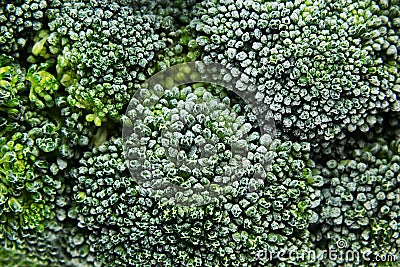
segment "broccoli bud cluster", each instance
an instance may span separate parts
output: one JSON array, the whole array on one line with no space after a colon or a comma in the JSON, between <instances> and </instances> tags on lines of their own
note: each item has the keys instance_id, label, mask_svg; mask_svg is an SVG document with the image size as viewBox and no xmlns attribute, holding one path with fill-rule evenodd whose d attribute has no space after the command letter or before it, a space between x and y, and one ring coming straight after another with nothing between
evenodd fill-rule
<instances>
[{"instance_id":1,"label":"broccoli bud cluster","mask_svg":"<svg viewBox=\"0 0 400 267\"><path fill-rule=\"evenodd\" d=\"M145 188L147 184L154 189L156 195L175 195L173 202L193 202L197 196L208 198L216 194L224 194L225 190L233 189L226 186L244 179L249 179L249 188L257 189L261 184L266 175L265 168L268 164L268 148L267 135L261 135L257 121L257 117L243 101L219 86L188 86L183 88L173 87L169 90L165 90L158 84L154 89L165 93L158 101L156 105L147 107L145 103L139 104L126 113L132 114L131 122L134 134L127 137L126 148L126 159L132 175L136 177ZM141 90L141 94L151 94L150 90ZM199 199L200 203L207 203L207 199ZM145 96L146 99L151 99L155 96ZM142 118L137 114L144 114ZM164 181L160 185L160 179Z\"/></svg>"},{"instance_id":2,"label":"broccoli bud cluster","mask_svg":"<svg viewBox=\"0 0 400 267\"><path fill-rule=\"evenodd\" d=\"M78 121L82 114L71 110L62 99L54 94L60 85L53 75L46 71L44 66L33 65L26 70L13 62L13 58L2 55L0 59L0 179L0 203L1 207L0 218L0 242L6 256L16 259L16 255L25 255L22 260L36 259L31 264L45 264L51 261L53 257L59 253L58 248L53 245L56 234L61 227L58 223L64 220L63 199L68 190L68 184L63 177L64 173L68 168L68 162L79 155L77 148L88 145L91 134L87 126ZM42 108L58 105L59 115L56 108L51 114L47 112ZM52 105L45 105L39 98L44 97L46 104L51 101ZM11 265L13 261L5 263Z\"/></svg>"},{"instance_id":3,"label":"broccoli bud cluster","mask_svg":"<svg viewBox=\"0 0 400 267\"><path fill-rule=\"evenodd\" d=\"M72 106L87 109L93 113L87 116L87 121L92 121L98 126L107 119L107 116L118 120L124 106L141 83L154 73L151 69L156 54L167 47L171 41L167 33L175 31L174 19L167 14L161 15L136 9L132 6L122 6L114 2L103 1L86 3L75 1L63 3L62 9L55 9L49 24L51 32L55 32L62 38L69 38L69 43L64 45L63 50L58 59L57 71L63 75L61 82L69 93L68 100Z\"/></svg>"},{"instance_id":4,"label":"broccoli bud cluster","mask_svg":"<svg viewBox=\"0 0 400 267\"><path fill-rule=\"evenodd\" d=\"M39 31L44 27L46 15L46 11L51 5L47 0L0 0L0 53L6 53L15 57L19 57L22 54L26 53L27 45L32 36L32 32Z\"/></svg>"},{"instance_id":5,"label":"broccoli bud cluster","mask_svg":"<svg viewBox=\"0 0 400 267\"><path fill-rule=\"evenodd\" d=\"M400 240L398 225L399 218L400 136L400 80L398 67L400 62L400 0L318 0L267 1L251 0L54 0L0 0L0 266L166 266L210 267L309 266L398 266L388 260L399 256ZM336 248L339 258L325 253ZM377 262L378 256L385 256L388 262Z\"/></svg>"},{"instance_id":6,"label":"broccoli bud cluster","mask_svg":"<svg viewBox=\"0 0 400 267\"><path fill-rule=\"evenodd\" d=\"M322 245L319 249L325 249L329 246L337 247L336 243L340 240L345 240L347 246L341 249L355 251L360 254L358 265L368 259L375 260L377 256L388 255L397 255L399 244L399 237L398 220L400 207L399 195L400 191L399 186L400 159L399 154L399 141L400 133L398 129L399 120L393 117L389 122L385 120L386 127L379 126L377 132L384 130L389 133L380 138L376 133L372 139L361 135L349 140L342 159L330 159L323 165L318 165L315 174L323 179L321 204L318 213L320 214L318 228L312 239ZM355 262L347 262L343 259L333 263L326 259L326 263L330 266L338 263L351 265Z\"/></svg>"},{"instance_id":7,"label":"broccoli bud cluster","mask_svg":"<svg viewBox=\"0 0 400 267\"><path fill-rule=\"evenodd\" d=\"M363 2L341 1L337 2L287 1L262 2L254 1L211 0L201 2L194 13L196 18L189 24L197 36L194 40L202 51L202 60L218 62L228 66L235 66L245 73L253 77L258 83L267 85L262 92L265 104L273 111L282 138L310 141L313 145L315 151L332 152L328 145L334 140L343 139L347 132L353 132L358 129L365 132L372 128L383 112L400 110L398 91L399 85L397 46L398 42L395 36L398 31L398 6L393 5L388 12L380 8L372 1ZM379 53L374 52L378 49L377 41L384 43Z\"/></svg>"},{"instance_id":8,"label":"broccoli bud cluster","mask_svg":"<svg viewBox=\"0 0 400 267\"><path fill-rule=\"evenodd\" d=\"M69 249L78 258L85 258L96 266L140 265L193 266L250 266L245 264L268 263L258 256L259 251L286 249L305 249L310 235L307 228L310 223L316 221L318 216L313 210L318 205L320 194L311 170L316 165L309 157L310 147L308 143L296 143L273 140L265 154L269 160L262 185L252 189L251 177L243 173L239 179L228 184L229 189L212 198L210 202L200 206L180 205L164 197L154 198L145 187L138 185L139 177L130 174L124 159L122 138L115 138L84 154L79 163L80 167L72 170L71 174L78 183L73 187L74 203L68 214L77 221L79 228L76 232L78 242ZM202 98L209 107L221 94L227 100L221 88L203 85L169 89L147 119L142 130L147 133L143 144L147 149L139 152L147 154L149 167L153 166L152 171L144 170L156 181L167 177L178 184L193 183L192 189L196 183L213 183L220 171L235 168L226 164L229 155L228 145L229 128L218 131L221 125L228 127L234 119L224 116L202 118L193 116L193 121L179 128L178 113L170 112L178 105ZM217 139L214 153L201 155L219 163L203 169L188 169L167 157L174 149L168 147L168 141L176 141L180 150L176 156L181 155L194 159L199 156L195 145L205 137ZM247 134L245 145L249 146L248 161L255 162L260 155L257 132ZM251 120L251 112L247 111L237 103L232 108L238 112L236 125L241 129L246 127L246 120ZM161 132L167 126L178 127L175 132L180 138L166 140ZM196 176L199 171L202 179L197 181Z\"/></svg>"}]
</instances>

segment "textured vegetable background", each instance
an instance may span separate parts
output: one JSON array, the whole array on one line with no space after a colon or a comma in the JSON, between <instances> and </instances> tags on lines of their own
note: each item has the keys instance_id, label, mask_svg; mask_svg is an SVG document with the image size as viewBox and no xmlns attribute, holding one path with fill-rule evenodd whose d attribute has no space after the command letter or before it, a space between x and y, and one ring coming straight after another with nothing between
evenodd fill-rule
<instances>
[{"instance_id":1,"label":"textured vegetable background","mask_svg":"<svg viewBox=\"0 0 400 267\"><path fill-rule=\"evenodd\" d=\"M399 262L374 262L334 259L282 261L277 258L260 257L260 252L296 251L297 255L337 248L338 241L345 241L345 250L356 251L372 259L379 254L399 256L400 178L400 2L396 0L286 1L242 0L81 0L0 0L0 266L7 266L277 266L398 266ZM225 174L234 173L242 178L229 185L224 193L209 203L200 206L178 205L150 195L130 172L124 157L124 141L121 135L129 102L145 81L157 73L179 64L193 61L214 62L245 75L247 81L258 85L256 97L270 109L277 130L273 139L266 142L259 128L259 122L248 104L235 93L215 84L205 83L186 84L168 89L140 126L147 138L142 145L146 147L144 172L140 175L165 178L178 185L202 186L225 180ZM209 158L207 167L193 168L170 161L171 157L184 162L199 159L203 144ZM233 146L248 151L245 166L237 168L232 152ZM185 125L176 123L191 106L212 112L189 117ZM260 161L269 160L261 184L254 184L252 176L260 174ZM176 154L169 156L168 144L176 149ZM169 136L162 133L169 128Z\"/></svg>"}]
</instances>

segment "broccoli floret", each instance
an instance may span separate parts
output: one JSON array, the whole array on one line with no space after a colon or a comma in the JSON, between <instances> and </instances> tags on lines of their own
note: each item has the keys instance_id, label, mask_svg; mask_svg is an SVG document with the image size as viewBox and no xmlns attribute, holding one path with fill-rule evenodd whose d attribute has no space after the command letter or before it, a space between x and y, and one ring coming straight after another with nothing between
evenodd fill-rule
<instances>
[{"instance_id":1,"label":"broccoli floret","mask_svg":"<svg viewBox=\"0 0 400 267\"><path fill-rule=\"evenodd\" d=\"M142 118L137 116L129 117L132 124L133 135L127 136L126 149L126 157L130 164L132 174L145 183L148 179L155 178L165 179L166 184L150 185L156 190L155 194L163 195L163 191L178 190L173 194L180 194L188 188L193 189L190 197L184 196L180 201L192 203L195 197L203 197L196 193L201 190L208 195L222 194L234 182L249 178L249 186L255 189L265 176L264 166L268 161L266 153L269 145L267 141L269 136L261 133L255 115L243 101L219 86L212 86L204 87L198 84L182 88L174 87L167 91L161 86L154 86L157 91L165 91L164 95L155 106L134 105L133 109L126 113L131 114L146 114ZM155 95L151 96L149 91L148 99L152 99Z\"/></svg>"},{"instance_id":2,"label":"broccoli floret","mask_svg":"<svg viewBox=\"0 0 400 267\"><path fill-rule=\"evenodd\" d=\"M68 44L63 44L63 50L58 59L57 70L62 76L61 81L69 95L68 102L73 106L86 109L92 113L87 116L87 121L93 121L95 125L99 126L109 117L119 120L125 106L135 91L150 75L154 74L155 59L157 54L167 48L173 41L169 35L178 29L173 17L168 14L172 11L158 14L157 9L153 10L142 6L139 10L135 5L129 6L124 6L112 1L92 1L88 3L73 1L63 3L59 9L55 9L51 16L49 26L52 33L57 33L60 37L68 39Z\"/></svg>"},{"instance_id":3,"label":"broccoli floret","mask_svg":"<svg viewBox=\"0 0 400 267\"><path fill-rule=\"evenodd\" d=\"M58 252L57 248L53 244L54 237L59 227L58 223L64 220L61 197L66 193L66 184L63 173L68 167L68 162L79 154L77 147L89 145L90 133L76 125L80 123L71 124L78 117L62 118L60 109L53 109L51 113L42 109L46 107L37 96L44 97L46 104L52 101L53 89L59 86L54 76L43 69L33 65L27 72L17 64L13 63L13 58L2 55L0 59L0 82L1 86L0 111L1 115L0 122L1 127L0 136L0 204L2 205L0 226L1 230L0 242L2 246L2 254L10 250L21 254L25 253L28 258L36 258L43 262L50 262ZM62 101L59 99L55 101L59 106ZM81 130L80 136L75 126ZM36 245L31 245L32 241L36 241Z\"/></svg>"},{"instance_id":4,"label":"broccoli floret","mask_svg":"<svg viewBox=\"0 0 400 267\"><path fill-rule=\"evenodd\" d=\"M44 267L48 266L45 262L41 261L36 258L30 258L27 254L16 251L10 251L0 250L0 262L1 266L8 267L16 267L14 266L24 267L28 266L35 267Z\"/></svg>"},{"instance_id":5,"label":"broccoli floret","mask_svg":"<svg viewBox=\"0 0 400 267\"><path fill-rule=\"evenodd\" d=\"M395 3L380 10L373 1L342 1L336 2L326 1L256 1L210 0L201 2L195 14L196 18L191 23L191 28L196 36L194 40L202 50L201 58L205 61L218 62L228 66L235 66L265 86L262 92L265 102L274 113L280 136L285 139L310 141L317 152L331 153L331 149L326 147L333 141L344 138L347 132L354 132L357 128L366 133L374 125L383 112L396 112L400 110L398 90L399 86L398 59L396 51L398 27L398 7ZM377 42L384 42L382 49L378 48Z\"/></svg>"},{"instance_id":6,"label":"broccoli floret","mask_svg":"<svg viewBox=\"0 0 400 267\"><path fill-rule=\"evenodd\" d=\"M34 0L0 0L0 54L6 53L17 58L19 58L21 54L26 54L28 45L33 36L33 33L38 31L44 28L46 23L46 12L51 5L57 5L58 1Z\"/></svg>"},{"instance_id":7,"label":"broccoli floret","mask_svg":"<svg viewBox=\"0 0 400 267\"><path fill-rule=\"evenodd\" d=\"M399 72L400 26L399 0L334 1L182 0L69 0L65 1L27 0L0 1L0 266L239 266L372 266L397 266L396 264L371 262L364 258L385 254L399 256L400 236L398 229L399 206L400 82ZM359 253L359 261L327 258L319 253L334 248ZM155 85L148 81L156 74L178 64L202 60L192 64L182 64L177 74L166 71ZM192 73L191 65L213 74L205 80L202 72ZM214 72L213 62L220 63L227 68ZM243 95L224 85L232 82ZM181 83L201 77L202 83ZM281 260L294 253L298 258ZM277 133L264 133L276 126Z\"/></svg>"},{"instance_id":8,"label":"broccoli floret","mask_svg":"<svg viewBox=\"0 0 400 267\"><path fill-rule=\"evenodd\" d=\"M54 203L56 195L63 192L62 179L56 176L59 166L57 161L51 162L43 158L61 148L61 140L58 133L59 127L50 119L43 116L40 111L33 111L29 109L29 98L23 96L28 84L25 79L24 72L19 66L13 64L12 59L2 55L0 68L1 76L1 85L2 98L0 109L1 115L0 160L1 191L0 196L2 208L1 215L1 235L0 242L5 250L24 250L28 253L38 253L38 247L30 246L28 242L32 239L37 239L38 244L49 247L46 250L51 251L51 245L44 240L43 235L48 229L50 221L55 217L55 208ZM45 254L38 257L46 261L50 255ZM60 158L59 162L67 163Z\"/></svg>"},{"instance_id":9,"label":"broccoli floret","mask_svg":"<svg viewBox=\"0 0 400 267\"><path fill-rule=\"evenodd\" d=\"M357 251L360 255L358 264L364 263L369 257L373 262L377 255L398 255L398 242L399 232L398 227L399 195L400 191L399 186L400 159L399 148L400 133L398 129L399 122L398 118L391 118L388 123L385 119L386 127L378 126L379 130L373 130L377 133L371 138L361 134L349 139L341 159L336 158L330 159L323 165L318 164L314 172L323 178L322 195L322 201L318 212L320 216L313 239L318 244L322 245L319 249L325 249L329 246L336 249L338 240L344 240L346 247L339 247L339 249ZM384 136L379 135L381 131L386 132ZM344 263L338 260L334 265ZM326 259L327 264L333 259ZM349 267L356 262L350 262Z\"/></svg>"},{"instance_id":10,"label":"broccoli floret","mask_svg":"<svg viewBox=\"0 0 400 267\"><path fill-rule=\"evenodd\" d=\"M13 65L13 58L2 55L0 58L0 87L1 91L0 92L0 110L8 115L6 116L14 119L18 117L23 108L23 103L22 103L25 99L17 97L20 92L25 90L26 88L24 81L24 74L22 69L17 67Z\"/></svg>"},{"instance_id":11,"label":"broccoli floret","mask_svg":"<svg viewBox=\"0 0 400 267\"><path fill-rule=\"evenodd\" d=\"M73 188L74 204L68 213L82 229L70 237L70 254L76 257L85 257L96 265L112 266L125 265L139 266L163 264L170 266L253 266L267 263L268 259L260 259L257 253L261 251L285 249L306 250L309 239L308 225L316 219L314 209L320 195L318 188L313 186L311 169L315 165L309 157L310 144L306 143L296 143L274 140L270 146L270 151L266 153L271 163L262 184L256 190L252 190L252 182L244 172L241 179L232 183L229 190L218 196L210 203L200 206L175 205L164 198L151 198L146 188L138 185L138 177L130 174L123 156L123 139L115 137L89 152L85 153L79 163L80 167L71 172L77 183ZM181 182L190 181L196 184L196 169L179 169L173 166L174 162L168 159L162 151L162 139L160 135L158 139L148 140L148 151L154 174L160 173L161 177L171 174L174 179ZM148 119L149 137L167 125L175 116L165 111L167 107L172 108L184 100L189 102L200 92L204 92L204 87L190 87L176 88L166 93L163 113L153 110L154 120ZM195 123L182 130L181 151L196 147L195 143L207 132L211 135L218 132L218 127L214 129L205 117L205 124ZM257 134L249 134L248 140L250 163L262 154L257 155ZM225 135L230 134L222 132L215 152L209 158L226 156L227 148L223 145ZM218 177L219 168L225 164L222 157L214 169L200 176L212 181ZM218 117L216 121L224 122L229 125L229 117ZM196 158L196 152L188 151L187 157ZM249 114L242 106L242 114ZM246 124L246 116L244 115L242 125ZM207 87L209 93L214 91ZM223 149L218 154L218 148Z\"/></svg>"}]
</instances>

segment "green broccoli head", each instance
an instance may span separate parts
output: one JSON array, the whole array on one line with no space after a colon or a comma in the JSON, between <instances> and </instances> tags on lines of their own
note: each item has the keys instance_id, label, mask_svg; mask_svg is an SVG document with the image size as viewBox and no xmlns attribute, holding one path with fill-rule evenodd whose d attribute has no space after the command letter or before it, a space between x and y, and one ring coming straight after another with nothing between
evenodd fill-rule
<instances>
[{"instance_id":1,"label":"green broccoli head","mask_svg":"<svg viewBox=\"0 0 400 267\"><path fill-rule=\"evenodd\" d=\"M27 71L13 62L13 58L2 55L0 60L1 84L0 110L1 116L0 123L1 127L0 148L0 183L1 227L0 242L6 251L16 251L9 255L25 254L29 258L38 258L40 262L47 263L58 253L52 242L59 227L58 223L65 219L63 208L64 204L61 200L68 189L62 173L68 169L68 162L79 155L79 147L85 146L89 144L91 134L79 120L79 113L72 113L69 107L62 108L62 99L53 95L60 83L48 72L34 64ZM45 107L53 107L51 112L44 110ZM60 106L57 110L53 104L57 102ZM73 115L68 118L60 116L69 114ZM39 98L46 100L46 106ZM37 245L31 245L34 240Z\"/></svg>"},{"instance_id":2,"label":"green broccoli head","mask_svg":"<svg viewBox=\"0 0 400 267\"><path fill-rule=\"evenodd\" d=\"M126 265L139 266L156 266L162 264L168 266L236 266L266 264L268 259L260 257L260 251L299 250L306 250L310 235L308 225L317 220L317 215L313 210L318 206L320 193L311 170L315 165L309 157L310 147L308 143L285 142L278 140L273 141L267 154L271 163L268 167L263 183L254 191L250 177L243 173L240 180L231 182L229 189L216 197L209 203L199 206L177 205L162 197L150 197L148 190L138 184L138 176L132 176L125 163L122 138L113 138L83 155L78 168L73 169L71 175L78 183L73 187L74 203L68 213L71 218L76 220L79 227L66 243L71 245L68 253L94 261L95 265L110 266ZM175 162L161 153L163 137L150 134L166 126L174 116L168 116L167 107L172 108L187 98L193 100L194 95L191 90L198 93L206 88L189 86L182 88L180 96L173 97L174 89L166 93L165 101L160 101L164 106L162 114L154 110L154 120L148 119L149 136L155 136L154 141L149 140L147 153L153 168L149 167L155 178L172 176L172 181L190 182L195 184L198 170L175 168ZM183 130L181 152L195 144L208 129L217 130L211 127L212 121L204 126L195 123ZM213 183L218 176L219 168L224 165L224 159L220 158L214 169L205 170L202 181L207 178ZM248 139L249 151L248 155L251 162L257 158L257 147L254 137ZM222 149L221 153L216 152L216 157L225 157L226 153ZM189 151L187 157L196 158L196 152ZM225 124L229 125L229 118L225 118ZM221 135L221 142L225 141Z\"/></svg>"},{"instance_id":3,"label":"green broccoli head","mask_svg":"<svg viewBox=\"0 0 400 267\"><path fill-rule=\"evenodd\" d=\"M63 4L61 8L54 9L51 15L49 25L51 32L68 43L63 45L63 49L58 58L57 70L68 94L68 102L73 106L86 109L92 113L87 116L87 121L93 121L98 127L110 117L118 121L132 95L149 76L155 73L158 68L155 62L159 53L166 65L171 64L166 60L183 51L177 51L167 49L175 39L182 35L182 32L176 24L177 19L170 15L174 9L160 11L160 6L150 7L124 6L115 2L93 1L89 3L71 1ZM166 49L170 52L162 52Z\"/></svg>"},{"instance_id":4,"label":"green broccoli head","mask_svg":"<svg viewBox=\"0 0 400 267\"><path fill-rule=\"evenodd\" d=\"M129 0L86 1L0 0L0 245L0 266L11 266L313 266L397 266L397 264L325 258L321 260L303 258L346 243L341 252L354 251L373 260L378 253L398 256L399 244L399 116L399 1L276 1L188 0L167 1ZM247 82L257 85L255 97L272 111L277 129L277 139L266 138L261 131L262 123L249 106L232 92L212 84L193 84L175 87L161 88L165 93L154 106L137 104L125 113L130 99L140 91L146 103L155 100L142 83L158 72L178 64L196 60L207 63L218 62L237 73L243 72ZM135 134L131 139L121 138L120 133L130 115L144 110L145 118L130 121ZM201 198L189 190L204 192L205 187L215 194L200 205L190 205ZM292 260L281 260L282 254L301 256ZM166 84L173 84L176 78L164 77Z\"/></svg>"},{"instance_id":5,"label":"green broccoli head","mask_svg":"<svg viewBox=\"0 0 400 267\"><path fill-rule=\"evenodd\" d=\"M383 112L399 112L398 92L399 82L397 48L398 22L398 5L380 6L372 1L362 2L344 1L340 2L284 1L250 1L238 2L227 0L219 1L211 0L201 2L195 12L195 18L190 25L196 36L194 40L202 51L201 57L205 61L212 61L236 67L252 77L257 82L264 85L264 89L261 93L265 102L273 112L282 138L309 141L313 144L314 150L330 154L332 149L327 145L333 141L345 138L347 132L354 132L357 128L366 133L374 125Z\"/></svg>"},{"instance_id":6,"label":"green broccoli head","mask_svg":"<svg viewBox=\"0 0 400 267\"><path fill-rule=\"evenodd\" d=\"M5 53L18 58L22 55L26 54L26 51L32 38L33 33L38 31L45 27L46 21L46 10L52 5L57 5L58 1L32 0L1 0L0 5L0 54Z\"/></svg>"},{"instance_id":7,"label":"green broccoli head","mask_svg":"<svg viewBox=\"0 0 400 267\"><path fill-rule=\"evenodd\" d=\"M362 255L359 260L364 263L369 259L374 261L375 257L381 255L398 255L398 240L399 232L398 228L399 190L399 174L400 170L398 117L386 117L383 125L378 125L374 131L372 138L361 134L349 138L341 159L336 158L330 159L323 165L318 165L314 172L319 176L323 177L322 200L318 213L320 214L319 223L314 227L318 227L314 237L316 242L321 245L321 249L325 249L329 246L336 248L338 240L345 240L346 247L341 249L356 251ZM381 136L383 132L387 133Z\"/></svg>"}]
</instances>

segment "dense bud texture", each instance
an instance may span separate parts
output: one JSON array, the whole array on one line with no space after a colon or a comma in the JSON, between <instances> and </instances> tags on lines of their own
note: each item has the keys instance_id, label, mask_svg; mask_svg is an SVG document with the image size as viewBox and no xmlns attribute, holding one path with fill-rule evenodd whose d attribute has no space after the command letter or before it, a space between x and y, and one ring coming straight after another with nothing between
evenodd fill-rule
<instances>
[{"instance_id":1,"label":"dense bud texture","mask_svg":"<svg viewBox=\"0 0 400 267\"><path fill-rule=\"evenodd\" d=\"M36 32L40 30L44 27L46 9L50 7L50 1L42 0L0 0L0 53L7 53L14 56L19 57L21 53L27 53L24 50L28 48L28 43L32 36L32 32Z\"/></svg>"},{"instance_id":2,"label":"dense bud texture","mask_svg":"<svg viewBox=\"0 0 400 267\"><path fill-rule=\"evenodd\" d=\"M307 267L398 266L400 243L399 223L400 141L400 0L259 1L253 0L0 0L0 266L110 267L114 266L163 267L279 267L300 266ZM335 249L338 257L326 253Z\"/></svg>"},{"instance_id":3,"label":"dense bud texture","mask_svg":"<svg viewBox=\"0 0 400 267\"><path fill-rule=\"evenodd\" d=\"M398 92L399 82L398 69L399 59L397 55L398 39L394 36L399 34L397 23L400 8L395 4L387 12L385 7L380 8L372 1L363 2L341 1L293 1L261 2L255 1L221 1L211 0L202 2L195 13L196 17L190 24L197 35L195 41L203 52L202 59L237 67L265 87L260 93L273 112L280 129L282 137L312 142L317 149L330 153L325 146L335 139L343 139L346 132L353 132L358 129L366 133L375 123L382 112L393 111L397 113L400 109Z\"/></svg>"},{"instance_id":4,"label":"dense bud texture","mask_svg":"<svg viewBox=\"0 0 400 267\"><path fill-rule=\"evenodd\" d=\"M173 9L169 12L157 13L158 7L145 6L140 9L135 5L128 5L124 6L112 1L103 1L86 3L75 1L64 3L61 9L54 9L50 19L49 25L51 32L68 43L64 45L61 53L58 58L57 70L61 78L61 82L66 88L70 105L86 109L92 112L87 117L87 121L93 121L97 127L109 117L119 120L124 108L135 91L150 75L155 74L157 55L168 48L174 40L170 39L178 36L176 23L177 19L170 15Z\"/></svg>"},{"instance_id":5,"label":"dense bud texture","mask_svg":"<svg viewBox=\"0 0 400 267\"><path fill-rule=\"evenodd\" d=\"M377 131L388 131L384 138L375 136L371 139L361 135L349 140L342 160L331 159L326 162L325 166L318 165L318 170L313 171L323 177L324 184L322 188L322 200L320 208L320 227L313 238L322 244L325 250L327 245L335 247L338 240L346 240L346 249L357 251L366 257L358 259L362 262L383 255L397 255L399 246L399 231L398 227L399 203L399 143L400 133L398 129L399 122L397 118L392 118L385 127L379 126Z\"/></svg>"},{"instance_id":6,"label":"dense bud texture","mask_svg":"<svg viewBox=\"0 0 400 267\"><path fill-rule=\"evenodd\" d=\"M135 178L131 176L122 156L122 138L117 138L105 143L92 151L85 153L79 163L80 167L73 171L73 176L78 182L73 191L75 204L69 212L69 216L77 219L80 229L76 235L78 239L73 249L82 253L76 256L85 257L92 256L95 266L127 266L167 264L171 266L240 266L261 263L257 255L258 251L270 249L277 251L281 249L304 249L310 235L307 228L315 215L311 205L320 195L319 191L311 185L311 168L314 164L308 157L308 148L302 144L288 142L274 141L269 152L271 167L265 179L265 183L261 189L254 191L249 190L249 178L244 178L231 184L231 192L221 196L211 203L201 206L186 206L174 205L148 197L145 189L137 184ZM181 178L184 173L177 173Z\"/></svg>"}]
</instances>

